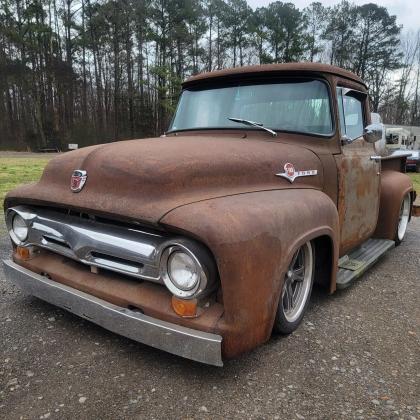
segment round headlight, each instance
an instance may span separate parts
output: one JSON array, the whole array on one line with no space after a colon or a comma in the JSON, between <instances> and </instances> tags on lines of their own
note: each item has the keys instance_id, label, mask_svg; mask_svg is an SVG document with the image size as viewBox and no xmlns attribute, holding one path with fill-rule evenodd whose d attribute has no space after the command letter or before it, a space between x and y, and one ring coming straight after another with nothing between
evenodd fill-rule
<instances>
[{"instance_id":1,"label":"round headlight","mask_svg":"<svg viewBox=\"0 0 420 420\"><path fill-rule=\"evenodd\" d=\"M13 218L12 223L12 228L13 232L17 238L18 240L22 242L26 240L28 235L28 228L25 222L25 221L20 215L16 214Z\"/></svg>"},{"instance_id":2,"label":"round headlight","mask_svg":"<svg viewBox=\"0 0 420 420\"><path fill-rule=\"evenodd\" d=\"M182 290L190 290L194 288L197 284L200 278L199 268L194 260L191 256L184 252L177 252L172 253L169 257L168 262L168 272L170 279L176 287Z\"/></svg>"}]
</instances>

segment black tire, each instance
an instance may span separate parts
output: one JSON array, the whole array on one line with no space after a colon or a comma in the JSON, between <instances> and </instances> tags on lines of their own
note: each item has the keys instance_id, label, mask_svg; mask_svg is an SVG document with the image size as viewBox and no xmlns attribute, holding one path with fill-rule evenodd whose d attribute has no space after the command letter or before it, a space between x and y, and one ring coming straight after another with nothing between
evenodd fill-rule
<instances>
[{"instance_id":1,"label":"black tire","mask_svg":"<svg viewBox=\"0 0 420 420\"><path fill-rule=\"evenodd\" d=\"M311 242L307 242L293 255L283 282L282 291L280 295L273 331L282 334L289 334L297 329L303 318L309 303L314 279L315 259L315 251ZM302 280L299 273L303 266Z\"/></svg>"}]
</instances>

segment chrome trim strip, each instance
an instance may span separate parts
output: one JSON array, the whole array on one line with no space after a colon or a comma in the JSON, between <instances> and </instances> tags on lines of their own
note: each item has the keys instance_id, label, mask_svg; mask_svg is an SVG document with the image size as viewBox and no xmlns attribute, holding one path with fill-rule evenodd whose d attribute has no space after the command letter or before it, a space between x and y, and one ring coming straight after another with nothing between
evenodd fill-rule
<instances>
[{"instance_id":1,"label":"chrome trim strip","mask_svg":"<svg viewBox=\"0 0 420 420\"><path fill-rule=\"evenodd\" d=\"M200 362L216 366L223 366L221 351L222 336L187 328L153 318L125 308L117 306L98 298L44 277L22 267L10 260L3 260L4 268L7 279L14 283L27 293L64 309L118 334L139 342L168 352L176 355Z\"/></svg>"}]
</instances>

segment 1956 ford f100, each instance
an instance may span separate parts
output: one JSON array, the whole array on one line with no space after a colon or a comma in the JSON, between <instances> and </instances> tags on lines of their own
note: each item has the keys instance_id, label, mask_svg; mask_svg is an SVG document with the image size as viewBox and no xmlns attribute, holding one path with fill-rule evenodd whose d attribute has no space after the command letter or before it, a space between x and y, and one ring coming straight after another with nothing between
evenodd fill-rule
<instances>
[{"instance_id":1,"label":"1956 ford f100","mask_svg":"<svg viewBox=\"0 0 420 420\"><path fill-rule=\"evenodd\" d=\"M177 110L167 133L160 138L127 141L93 146L64 154L51 160L38 183L17 188L8 194L4 203L7 227L13 244L13 258L4 262L6 276L26 292L61 307L117 333L146 344L197 361L221 366L224 358L233 358L269 340L272 331L287 334L295 330L304 316L314 283L332 292L349 285L389 249L403 241L415 196L411 181L404 172L406 156L381 156L374 144L381 138L381 125L372 124L366 87L362 80L350 72L327 65L308 63L243 67L193 76L185 82Z\"/></svg>"}]
</instances>

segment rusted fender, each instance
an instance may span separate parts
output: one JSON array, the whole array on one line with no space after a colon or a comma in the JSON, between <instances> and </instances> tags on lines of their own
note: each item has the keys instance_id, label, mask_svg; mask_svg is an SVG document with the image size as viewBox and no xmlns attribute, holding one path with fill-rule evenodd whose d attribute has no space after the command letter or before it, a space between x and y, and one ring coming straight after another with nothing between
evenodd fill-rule
<instances>
[{"instance_id":1,"label":"rusted fender","mask_svg":"<svg viewBox=\"0 0 420 420\"><path fill-rule=\"evenodd\" d=\"M309 189L256 192L224 197L190 204L173 210L160 220L170 230L176 230L193 237L207 245L214 255L219 271L223 296L224 314L217 326L223 337L223 351L225 358L234 357L268 340L271 334L284 277L293 254L306 241L322 236L330 239L332 258L329 259L331 265L330 276L330 291L335 290L335 279L338 254L338 238L339 226L337 209L331 199L321 191Z\"/></svg>"},{"instance_id":2,"label":"rusted fender","mask_svg":"<svg viewBox=\"0 0 420 420\"><path fill-rule=\"evenodd\" d=\"M377 226L375 231L373 237L394 240L396 236L397 228L399 220L399 214L400 208L403 198L407 193L411 192L412 196L412 204L415 196L411 179L406 174L392 170L384 170L381 175L381 189L379 213Z\"/></svg>"}]
</instances>

